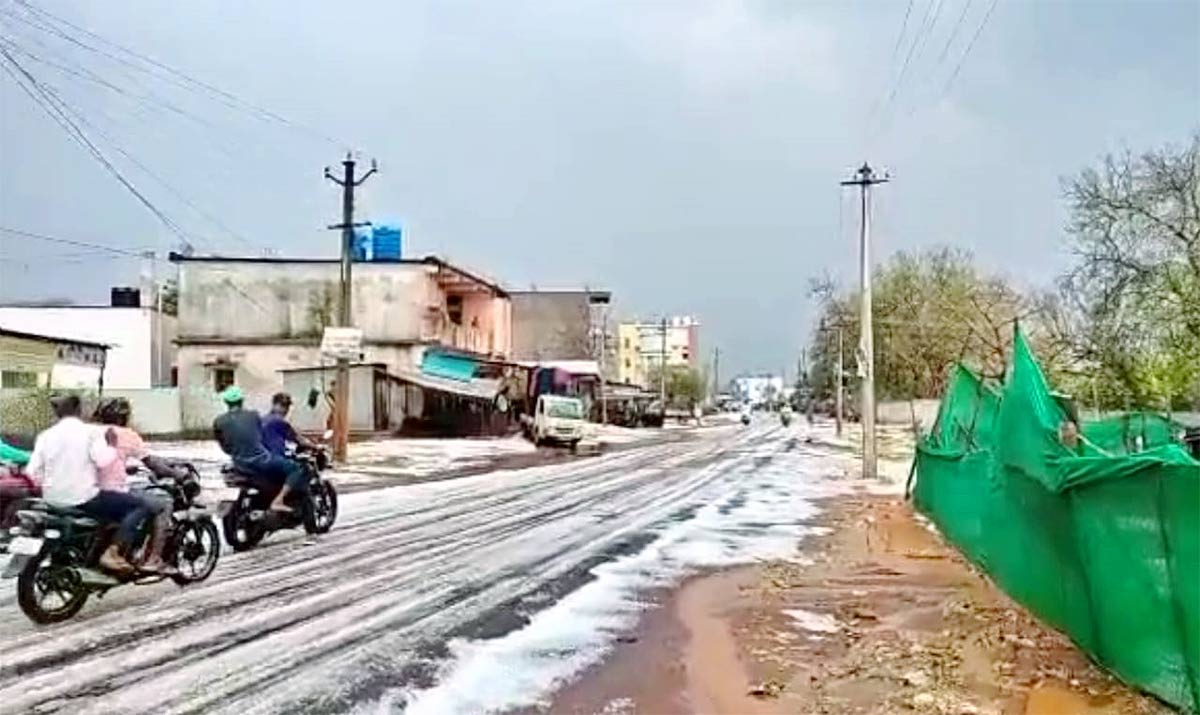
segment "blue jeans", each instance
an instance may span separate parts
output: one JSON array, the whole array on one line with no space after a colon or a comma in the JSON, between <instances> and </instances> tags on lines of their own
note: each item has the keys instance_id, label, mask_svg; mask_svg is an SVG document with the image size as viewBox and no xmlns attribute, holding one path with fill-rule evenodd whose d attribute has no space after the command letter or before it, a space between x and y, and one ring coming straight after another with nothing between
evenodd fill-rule
<instances>
[{"instance_id":1,"label":"blue jeans","mask_svg":"<svg viewBox=\"0 0 1200 715\"><path fill-rule=\"evenodd\" d=\"M127 493L101 490L92 499L75 507L102 522L120 523L114 542L124 550L133 547L136 543L141 525L153 512L147 502Z\"/></svg>"},{"instance_id":2,"label":"blue jeans","mask_svg":"<svg viewBox=\"0 0 1200 715\"><path fill-rule=\"evenodd\" d=\"M304 466L293 460L273 455L264 460L242 461L237 462L237 467L280 487L285 484L294 492L303 493L307 491L308 482Z\"/></svg>"}]
</instances>

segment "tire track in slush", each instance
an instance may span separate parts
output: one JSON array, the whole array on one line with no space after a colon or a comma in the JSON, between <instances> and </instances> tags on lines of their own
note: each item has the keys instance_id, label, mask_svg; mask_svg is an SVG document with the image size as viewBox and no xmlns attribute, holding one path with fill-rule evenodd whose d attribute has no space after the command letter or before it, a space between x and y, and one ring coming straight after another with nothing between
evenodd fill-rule
<instances>
[{"instance_id":1,"label":"tire track in slush","mask_svg":"<svg viewBox=\"0 0 1200 715\"><path fill-rule=\"evenodd\" d=\"M172 587L128 589L124 598L88 608L72 623L38 630L28 625L13 604L0 607L0 711L171 712L337 712L389 689L428 678L449 637L475 631L494 635L521 625L531 609L553 602L594 566L640 544L638 534L692 502L701 491L737 470L754 468L754 453L775 438L774 430L718 430L702 441L623 451L609 457L364 493L347 499L342 523L318 546L308 550L281 543L223 560L211 581L179 592Z\"/></svg>"}]
</instances>

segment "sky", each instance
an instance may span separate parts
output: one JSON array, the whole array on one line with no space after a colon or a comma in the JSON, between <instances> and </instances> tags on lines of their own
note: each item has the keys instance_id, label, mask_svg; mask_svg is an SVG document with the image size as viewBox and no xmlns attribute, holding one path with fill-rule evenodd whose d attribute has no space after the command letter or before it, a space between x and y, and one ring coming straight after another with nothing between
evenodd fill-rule
<instances>
[{"instance_id":1,"label":"sky","mask_svg":"<svg viewBox=\"0 0 1200 715\"><path fill-rule=\"evenodd\" d=\"M177 230L156 217L43 111L14 80L11 61L0 80L0 226L162 257L187 238L201 254L335 255L341 195L321 174L349 151L380 169L360 190L359 219L401 223L408 255L438 254L517 288L603 287L613 291L617 317L693 314L702 321L702 349L721 348L722 373L793 370L816 309L807 292L809 278L828 273L852 287L857 279L857 198L838 184L866 159L892 179L873 191L872 257L940 243L972 250L982 267L1031 286L1046 286L1067 266L1061 181L1110 152L1182 144L1200 124L1200 3L1155 1L908 0L812 3L776 0L374 1L259 0L246 3L73 2L40 0L33 5L227 94L201 88L89 37L55 26L14 0L0 0L0 46L67 107L92 142ZM141 262L126 255L0 232L0 301L47 299L104 302L110 286L137 280Z\"/></svg>"}]
</instances>

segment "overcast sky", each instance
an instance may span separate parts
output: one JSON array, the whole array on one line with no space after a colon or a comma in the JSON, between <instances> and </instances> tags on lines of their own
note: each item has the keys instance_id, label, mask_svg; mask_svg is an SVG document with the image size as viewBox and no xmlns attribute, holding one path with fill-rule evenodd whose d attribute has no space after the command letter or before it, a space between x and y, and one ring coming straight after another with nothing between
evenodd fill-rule
<instances>
[{"instance_id":1,"label":"overcast sky","mask_svg":"<svg viewBox=\"0 0 1200 715\"><path fill-rule=\"evenodd\" d=\"M1200 122L1200 2L1036 2L999 0L968 55L963 54L992 6L991 0L913 0L903 41L896 45L909 3L681 0L677 2L424 0L331 3L265 0L246 3L38 2L39 7L286 118L290 126L229 109L220 98L182 88L38 29L44 22L9 0L0 0L0 45L83 118L83 129L143 193L207 252L333 255L340 199L320 171L350 148L381 166L362 190L361 217L402 221L409 255L440 254L516 287L602 286L613 290L620 314L695 313L703 322L703 348L721 347L723 371L793 369L814 309L806 295L807 278L825 272L856 281L856 209L837 184L864 158L891 172L894 180L877 191L875 255L941 242L973 250L983 265L1029 284L1047 284L1066 263L1060 181L1107 151L1183 142ZM46 116L7 74L0 74L0 225L108 246L166 251L180 244L175 236ZM110 284L136 280L138 262L83 248L0 235L0 299L60 298L103 302ZM66 33L99 48L93 37Z\"/></svg>"}]
</instances>

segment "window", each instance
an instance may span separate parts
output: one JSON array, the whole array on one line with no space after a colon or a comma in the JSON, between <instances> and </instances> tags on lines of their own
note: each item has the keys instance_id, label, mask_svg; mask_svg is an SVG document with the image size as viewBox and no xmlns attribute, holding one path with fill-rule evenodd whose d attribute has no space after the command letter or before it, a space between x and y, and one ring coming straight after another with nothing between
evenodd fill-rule
<instances>
[{"instance_id":1,"label":"window","mask_svg":"<svg viewBox=\"0 0 1200 715\"><path fill-rule=\"evenodd\" d=\"M452 324L461 326L463 323L463 297L460 295L448 295L446 299L447 312L449 320Z\"/></svg>"},{"instance_id":2,"label":"window","mask_svg":"<svg viewBox=\"0 0 1200 715\"><path fill-rule=\"evenodd\" d=\"M624 347L626 350L630 349L631 345L631 340L627 337L625 338L624 339Z\"/></svg>"},{"instance_id":3,"label":"window","mask_svg":"<svg viewBox=\"0 0 1200 715\"><path fill-rule=\"evenodd\" d=\"M218 393L233 385L235 381L235 368L231 366L221 366L213 368L213 379L214 391Z\"/></svg>"},{"instance_id":4,"label":"window","mask_svg":"<svg viewBox=\"0 0 1200 715\"><path fill-rule=\"evenodd\" d=\"M0 387L5 388L17 388L24 389L37 387L38 377L37 373L33 372L3 370L0 374Z\"/></svg>"}]
</instances>

